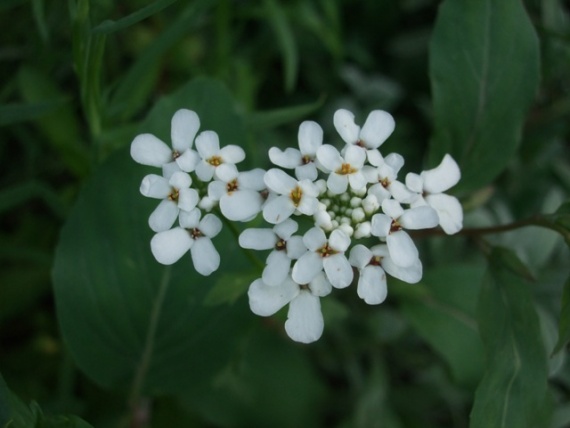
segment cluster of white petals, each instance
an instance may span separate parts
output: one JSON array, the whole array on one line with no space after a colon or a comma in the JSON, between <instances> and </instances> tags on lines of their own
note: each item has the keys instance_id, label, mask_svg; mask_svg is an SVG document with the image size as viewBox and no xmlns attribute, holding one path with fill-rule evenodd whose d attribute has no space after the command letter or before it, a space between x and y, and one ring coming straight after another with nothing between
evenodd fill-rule
<instances>
[{"instance_id":1,"label":"cluster of white petals","mask_svg":"<svg viewBox=\"0 0 570 428\"><path fill-rule=\"evenodd\" d=\"M455 197L444 193L460 180L460 168L449 154L437 167L417 174L409 173L402 179L397 177L404 165L404 158L395 152L384 156L379 149L395 130L395 121L389 113L379 110L372 111L361 128L350 111L340 109L334 115L333 122L343 144L340 148L323 143L323 130L315 121L305 121L299 127L297 148L270 148L269 157L275 168L240 171L236 165L245 159L245 151L236 145L221 146L215 131L200 131L199 117L191 110L178 110L171 121L172 148L152 134L138 135L131 144L131 156L139 163L162 168L162 175L150 174L143 179L140 190L143 195L161 200L149 219L150 228L156 233L151 241L151 250L158 263L173 264L189 252L196 271L203 275L209 275L220 267L220 256L211 241L223 227L219 215L231 221L249 222L261 214L269 226L244 229L239 236L239 244L243 249L267 252L265 267L258 278L249 287L248 295L251 311L261 316L271 316L288 305L285 331L295 341L309 343L319 339L325 329L320 298L357 281L357 295L370 305L380 304L386 299L388 291L387 275L409 283L419 283L423 274L418 249L408 231L440 226L446 234L456 233L462 228L463 214L461 204Z\"/></svg>"}]
</instances>

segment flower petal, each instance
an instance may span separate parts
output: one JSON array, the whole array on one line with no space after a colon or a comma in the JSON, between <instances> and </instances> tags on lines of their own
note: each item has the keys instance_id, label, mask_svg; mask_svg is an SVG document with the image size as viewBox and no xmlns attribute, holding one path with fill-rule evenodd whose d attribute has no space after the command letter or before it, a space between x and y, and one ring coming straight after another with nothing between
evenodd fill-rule
<instances>
[{"instance_id":1,"label":"flower petal","mask_svg":"<svg viewBox=\"0 0 570 428\"><path fill-rule=\"evenodd\" d=\"M285 324L285 329L289 337L295 341L303 343L312 343L320 338L324 329L324 322L321 310L319 298L313 295L307 290L301 290L299 294L290 302L288 314L288 318Z\"/></svg>"},{"instance_id":2,"label":"flower petal","mask_svg":"<svg viewBox=\"0 0 570 428\"><path fill-rule=\"evenodd\" d=\"M298 223L291 219L288 219L273 227L274 233L282 239L287 240L298 230Z\"/></svg>"},{"instance_id":3,"label":"flower petal","mask_svg":"<svg viewBox=\"0 0 570 428\"><path fill-rule=\"evenodd\" d=\"M178 172L173 173L169 180L169 184L176 189L187 188L192 184L192 180L190 176L190 175L185 172L181 171L176 171Z\"/></svg>"},{"instance_id":4,"label":"flower petal","mask_svg":"<svg viewBox=\"0 0 570 428\"><path fill-rule=\"evenodd\" d=\"M404 211L399 202L393 199L386 199L382 201L382 211L387 215L393 219L398 219L404 212Z\"/></svg>"},{"instance_id":5,"label":"flower petal","mask_svg":"<svg viewBox=\"0 0 570 428\"><path fill-rule=\"evenodd\" d=\"M200 125L200 121L198 115L193 111L185 109L180 109L173 115L171 122L171 138L173 147L177 152L182 152L191 147L197 132L198 132Z\"/></svg>"},{"instance_id":6,"label":"flower petal","mask_svg":"<svg viewBox=\"0 0 570 428\"><path fill-rule=\"evenodd\" d=\"M361 244L357 244L351 249L349 259L350 264L358 269L362 269L369 264L371 259L372 259L373 255L370 249L365 246Z\"/></svg>"},{"instance_id":7,"label":"flower petal","mask_svg":"<svg viewBox=\"0 0 570 428\"><path fill-rule=\"evenodd\" d=\"M271 162L276 165L287 169L291 169L296 167L302 164L302 154L298 149L294 148L286 148L284 151L276 147L269 148L268 154Z\"/></svg>"},{"instance_id":8,"label":"flower petal","mask_svg":"<svg viewBox=\"0 0 570 428\"><path fill-rule=\"evenodd\" d=\"M143 178L141 183L140 190L141 194L147 197L159 199L164 199L171 193L172 189L167 179L159 175L155 174L149 174Z\"/></svg>"},{"instance_id":9,"label":"flower petal","mask_svg":"<svg viewBox=\"0 0 570 428\"><path fill-rule=\"evenodd\" d=\"M216 215L212 214L206 214L202 220L200 221L198 226L201 232L207 237L212 238L218 235L222 228L222 223L220 219Z\"/></svg>"},{"instance_id":10,"label":"flower petal","mask_svg":"<svg viewBox=\"0 0 570 428\"><path fill-rule=\"evenodd\" d=\"M172 151L162 140L151 134L142 134L135 137L130 146L130 153L132 158L138 163L151 166L160 167L168 162L172 161Z\"/></svg>"},{"instance_id":11,"label":"flower petal","mask_svg":"<svg viewBox=\"0 0 570 428\"><path fill-rule=\"evenodd\" d=\"M303 240L301 236L291 236L287 242L287 256L292 259L297 259L303 255L307 250L306 246L304 245Z\"/></svg>"},{"instance_id":12,"label":"flower petal","mask_svg":"<svg viewBox=\"0 0 570 428\"><path fill-rule=\"evenodd\" d=\"M395 122L392 116L387 112L380 110L373 110L368 116L360 132L359 138L364 144L366 148L375 149L381 146L392 133L395 128Z\"/></svg>"},{"instance_id":13,"label":"flower petal","mask_svg":"<svg viewBox=\"0 0 570 428\"><path fill-rule=\"evenodd\" d=\"M330 171L334 171L340 167L343 163L343 159L337 149L333 145L325 144L318 148L316 154L317 158L323 167Z\"/></svg>"},{"instance_id":14,"label":"flower petal","mask_svg":"<svg viewBox=\"0 0 570 428\"><path fill-rule=\"evenodd\" d=\"M156 232L161 232L170 229L176 220L179 210L176 203L170 200L166 199L160 202L159 204L151 214L149 218L149 225L152 230Z\"/></svg>"},{"instance_id":15,"label":"flower petal","mask_svg":"<svg viewBox=\"0 0 570 428\"><path fill-rule=\"evenodd\" d=\"M314 162L309 162L309 163L302 165L297 166L295 169L295 175L298 180L304 180L306 179L312 181L316 180L318 176L317 168Z\"/></svg>"},{"instance_id":16,"label":"flower petal","mask_svg":"<svg viewBox=\"0 0 570 428\"><path fill-rule=\"evenodd\" d=\"M192 172L195 170L201 159L198 153L191 149L189 149L184 152L178 157L177 157L175 161L179 168L183 171L188 172Z\"/></svg>"},{"instance_id":17,"label":"flower petal","mask_svg":"<svg viewBox=\"0 0 570 428\"><path fill-rule=\"evenodd\" d=\"M334 126L337 131L343 140L348 144L354 144L358 141L360 132L360 127L355 124L354 118L354 114L347 110L343 109L339 109L334 113L333 120Z\"/></svg>"},{"instance_id":18,"label":"flower petal","mask_svg":"<svg viewBox=\"0 0 570 428\"><path fill-rule=\"evenodd\" d=\"M313 121L305 121L300 124L298 134L298 138L299 146L300 150L303 155L310 155L314 156L318 148L322 145L323 137L323 131L319 124Z\"/></svg>"},{"instance_id":19,"label":"flower petal","mask_svg":"<svg viewBox=\"0 0 570 428\"><path fill-rule=\"evenodd\" d=\"M273 230L269 229L255 228L251 228L243 231L239 236L239 244L242 248L249 249L258 250L256 251L272 249L277 242L277 238Z\"/></svg>"},{"instance_id":20,"label":"flower petal","mask_svg":"<svg viewBox=\"0 0 570 428\"><path fill-rule=\"evenodd\" d=\"M342 252L346 251L350 245L351 241L349 236L344 233L343 231L336 229L331 234L329 238L329 244L333 249L337 251Z\"/></svg>"},{"instance_id":21,"label":"flower petal","mask_svg":"<svg viewBox=\"0 0 570 428\"><path fill-rule=\"evenodd\" d=\"M264 175L266 171L260 168L255 168L255 169L239 173L238 179L241 189L247 188L252 190L259 191L266 189L266 186L264 182Z\"/></svg>"},{"instance_id":22,"label":"flower petal","mask_svg":"<svg viewBox=\"0 0 570 428\"><path fill-rule=\"evenodd\" d=\"M286 305L299 294L299 286L293 282L289 277L279 287L272 287L267 285L260 279L255 280L250 286L248 292L249 303L251 311L257 315L264 316L270 316L274 314Z\"/></svg>"},{"instance_id":23,"label":"flower petal","mask_svg":"<svg viewBox=\"0 0 570 428\"><path fill-rule=\"evenodd\" d=\"M461 176L459 167L453 158L448 154L446 154L439 165L436 168L422 172L421 175L424 181L424 190L430 193L440 193L445 191L457 184Z\"/></svg>"},{"instance_id":24,"label":"flower petal","mask_svg":"<svg viewBox=\"0 0 570 428\"><path fill-rule=\"evenodd\" d=\"M384 214L376 214L372 217L371 224L371 234L381 238L385 238L389 234L392 222L392 218Z\"/></svg>"},{"instance_id":25,"label":"flower petal","mask_svg":"<svg viewBox=\"0 0 570 428\"><path fill-rule=\"evenodd\" d=\"M292 277L295 282L302 285L309 284L322 269L323 268L322 259L316 252L308 251L300 257L294 265L292 271Z\"/></svg>"},{"instance_id":26,"label":"flower petal","mask_svg":"<svg viewBox=\"0 0 570 428\"><path fill-rule=\"evenodd\" d=\"M382 303L386 299L387 293L387 289L386 276L384 270L379 266L369 265L360 271L360 275L357 287L358 296L368 304L373 305Z\"/></svg>"},{"instance_id":27,"label":"flower petal","mask_svg":"<svg viewBox=\"0 0 570 428\"><path fill-rule=\"evenodd\" d=\"M313 227L306 232L303 237L303 242L307 248L311 251L315 251L323 246L327 243L327 239L325 233L321 229L317 227Z\"/></svg>"},{"instance_id":28,"label":"flower petal","mask_svg":"<svg viewBox=\"0 0 570 428\"><path fill-rule=\"evenodd\" d=\"M277 224L287 219L292 215L295 210L295 207L292 202L288 196L281 195L277 197L272 199L265 203L263 210L263 216L266 221L272 224Z\"/></svg>"},{"instance_id":29,"label":"flower petal","mask_svg":"<svg viewBox=\"0 0 570 428\"><path fill-rule=\"evenodd\" d=\"M196 239L194 244L190 250L195 270L203 276L208 276L217 270L220 264L220 257L211 240L207 237L201 237Z\"/></svg>"},{"instance_id":30,"label":"flower petal","mask_svg":"<svg viewBox=\"0 0 570 428\"><path fill-rule=\"evenodd\" d=\"M220 198L220 208L225 217L230 220L237 221L245 221L250 219L260 212L263 200L260 194L254 190L245 189L227 193Z\"/></svg>"},{"instance_id":31,"label":"flower petal","mask_svg":"<svg viewBox=\"0 0 570 428\"><path fill-rule=\"evenodd\" d=\"M364 164L366 160L367 154L366 150L359 146L354 145L350 145L346 147L344 155L345 162L350 164L352 167L360 169Z\"/></svg>"},{"instance_id":32,"label":"flower petal","mask_svg":"<svg viewBox=\"0 0 570 428\"><path fill-rule=\"evenodd\" d=\"M413 264L404 268L399 266L394 263L390 257L386 257L382 259L381 264L385 271L390 275L407 283L414 284L420 281L422 277L422 264L418 257Z\"/></svg>"},{"instance_id":33,"label":"flower petal","mask_svg":"<svg viewBox=\"0 0 570 428\"><path fill-rule=\"evenodd\" d=\"M184 188L179 190L178 203L178 208L185 211L190 211L196 207L199 201L199 195L196 189L190 188Z\"/></svg>"},{"instance_id":34,"label":"flower petal","mask_svg":"<svg viewBox=\"0 0 570 428\"><path fill-rule=\"evenodd\" d=\"M198 152L203 159L207 160L213 156L219 155L220 147L219 142L219 138L216 132L212 131L203 131L197 136L195 141Z\"/></svg>"},{"instance_id":35,"label":"flower petal","mask_svg":"<svg viewBox=\"0 0 570 428\"><path fill-rule=\"evenodd\" d=\"M272 168L265 173L264 177L264 181L267 187L271 190L281 195L289 195L290 193L298 184L297 180L296 180L280 169Z\"/></svg>"},{"instance_id":36,"label":"flower petal","mask_svg":"<svg viewBox=\"0 0 570 428\"><path fill-rule=\"evenodd\" d=\"M445 194L436 194L432 195L426 195L425 199L428 204L436 210L439 220L439 224L445 232L447 234L453 234L462 229L463 221L463 210L461 204L455 197Z\"/></svg>"},{"instance_id":37,"label":"flower petal","mask_svg":"<svg viewBox=\"0 0 570 428\"><path fill-rule=\"evenodd\" d=\"M240 146L234 145L228 145L221 148L219 152L222 159L224 163L228 163L235 164L242 162L245 158L245 152Z\"/></svg>"},{"instance_id":38,"label":"flower petal","mask_svg":"<svg viewBox=\"0 0 570 428\"><path fill-rule=\"evenodd\" d=\"M323 297L331 293L332 289L332 285L326 277L325 273L321 271L316 276L310 283L309 286L310 291L314 296Z\"/></svg>"},{"instance_id":39,"label":"flower petal","mask_svg":"<svg viewBox=\"0 0 570 428\"><path fill-rule=\"evenodd\" d=\"M341 175L334 172L331 172L327 180L327 186L331 193L335 195L345 193L348 187L348 180L347 175Z\"/></svg>"},{"instance_id":40,"label":"flower petal","mask_svg":"<svg viewBox=\"0 0 570 428\"><path fill-rule=\"evenodd\" d=\"M160 263L166 265L170 265L176 262L193 246L194 242L187 230L177 227L172 229L160 232L154 235L151 241L151 251L156 260Z\"/></svg>"},{"instance_id":41,"label":"flower petal","mask_svg":"<svg viewBox=\"0 0 570 428\"><path fill-rule=\"evenodd\" d=\"M398 221L403 228L414 230L432 228L438 225L439 220L437 212L432 208L428 206L418 206L420 207L411 208L407 210L399 217Z\"/></svg>"},{"instance_id":42,"label":"flower petal","mask_svg":"<svg viewBox=\"0 0 570 428\"><path fill-rule=\"evenodd\" d=\"M348 175L348 179L351 189L352 189L357 192L363 190L361 191L365 191L367 183L367 180L362 172L358 171L359 172L353 173Z\"/></svg>"},{"instance_id":43,"label":"flower petal","mask_svg":"<svg viewBox=\"0 0 570 428\"><path fill-rule=\"evenodd\" d=\"M344 288L348 286L352 283L354 273L350 264L344 254L336 254L325 258L322 261L324 270L330 283L336 288Z\"/></svg>"},{"instance_id":44,"label":"flower petal","mask_svg":"<svg viewBox=\"0 0 570 428\"><path fill-rule=\"evenodd\" d=\"M280 286L288 276L291 264L291 259L287 257L286 251L272 251L269 255L266 261L267 264L262 273L262 278L265 283L270 286Z\"/></svg>"},{"instance_id":45,"label":"flower petal","mask_svg":"<svg viewBox=\"0 0 570 428\"><path fill-rule=\"evenodd\" d=\"M209 182L213 178L216 167L207 162L203 160L198 162L195 168L195 172L200 181L205 182Z\"/></svg>"},{"instance_id":46,"label":"flower petal","mask_svg":"<svg viewBox=\"0 0 570 428\"><path fill-rule=\"evenodd\" d=\"M417 248L409 235L405 231L401 230L396 232L391 233L387 236L386 241L390 255L390 257L395 264L401 267L410 267L415 263L419 256Z\"/></svg>"},{"instance_id":47,"label":"flower petal","mask_svg":"<svg viewBox=\"0 0 570 428\"><path fill-rule=\"evenodd\" d=\"M199 226L201 215L201 211L199 208L195 208L190 211L180 211L179 216L179 223L182 228L189 229L198 228Z\"/></svg>"}]
</instances>

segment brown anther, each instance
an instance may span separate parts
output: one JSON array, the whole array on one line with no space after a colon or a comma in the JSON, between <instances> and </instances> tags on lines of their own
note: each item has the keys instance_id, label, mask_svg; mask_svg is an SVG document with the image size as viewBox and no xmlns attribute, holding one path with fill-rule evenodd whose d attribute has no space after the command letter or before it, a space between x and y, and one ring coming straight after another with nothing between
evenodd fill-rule
<instances>
[{"instance_id":1,"label":"brown anther","mask_svg":"<svg viewBox=\"0 0 570 428\"><path fill-rule=\"evenodd\" d=\"M298 186L292 190L290 194L290 198L292 201L295 207L296 207L300 204L303 194L302 189Z\"/></svg>"},{"instance_id":2,"label":"brown anther","mask_svg":"<svg viewBox=\"0 0 570 428\"><path fill-rule=\"evenodd\" d=\"M194 229L190 229L189 232L192 238L195 239L199 238L203 236L204 236L202 232L197 228L192 228Z\"/></svg>"},{"instance_id":3,"label":"brown anther","mask_svg":"<svg viewBox=\"0 0 570 428\"><path fill-rule=\"evenodd\" d=\"M386 176L385 178L381 179L379 179L379 183L385 188L387 188L391 183Z\"/></svg>"},{"instance_id":4,"label":"brown anther","mask_svg":"<svg viewBox=\"0 0 570 428\"><path fill-rule=\"evenodd\" d=\"M390 227L390 233L396 232L402 230L402 226L399 224L397 220L393 220Z\"/></svg>"},{"instance_id":5,"label":"brown anther","mask_svg":"<svg viewBox=\"0 0 570 428\"><path fill-rule=\"evenodd\" d=\"M237 182L237 178L236 178L227 183L227 184L226 188L228 193L238 190L239 187Z\"/></svg>"},{"instance_id":6,"label":"brown anther","mask_svg":"<svg viewBox=\"0 0 570 428\"><path fill-rule=\"evenodd\" d=\"M328 245L328 243L324 245L324 246L317 250L317 253L323 258L325 258L338 253L339 252L335 250Z\"/></svg>"},{"instance_id":7,"label":"brown anther","mask_svg":"<svg viewBox=\"0 0 570 428\"><path fill-rule=\"evenodd\" d=\"M175 149L172 153L172 159L175 160L182 155L181 154L181 153L176 150Z\"/></svg>"},{"instance_id":8,"label":"brown anther","mask_svg":"<svg viewBox=\"0 0 570 428\"><path fill-rule=\"evenodd\" d=\"M301 284L300 283L299 288L302 290L310 290L309 284Z\"/></svg>"},{"instance_id":9,"label":"brown anther","mask_svg":"<svg viewBox=\"0 0 570 428\"><path fill-rule=\"evenodd\" d=\"M382 265L381 264L382 258L381 256L374 256L370 259L369 264L369 265L378 266Z\"/></svg>"},{"instance_id":10,"label":"brown anther","mask_svg":"<svg viewBox=\"0 0 570 428\"><path fill-rule=\"evenodd\" d=\"M267 189L263 189L265 190L260 191L260 195L264 200L268 200L267 199L269 195L269 190Z\"/></svg>"},{"instance_id":11,"label":"brown anther","mask_svg":"<svg viewBox=\"0 0 570 428\"><path fill-rule=\"evenodd\" d=\"M286 250L286 241L282 239L280 239L275 245L275 250L277 251L281 251Z\"/></svg>"},{"instance_id":12,"label":"brown anther","mask_svg":"<svg viewBox=\"0 0 570 428\"><path fill-rule=\"evenodd\" d=\"M179 190L174 188L173 188L170 194L169 194L167 198L172 201L177 202L179 197Z\"/></svg>"},{"instance_id":13,"label":"brown anther","mask_svg":"<svg viewBox=\"0 0 570 428\"><path fill-rule=\"evenodd\" d=\"M223 163L223 161L221 157L215 155L206 160L206 162L215 167L216 167Z\"/></svg>"},{"instance_id":14,"label":"brown anther","mask_svg":"<svg viewBox=\"0 0 570 428\"><path fill-rule=\"evenodd\" d=\"M340 168L335 171L338 174L342 175L346 175L354 173L357 171L356 169L352 167L349 163L343 163Z\"/></svg>"},{"instance_id":15,"label":"brown anther","mask_svg":"<svg viewBox=\"0 0 570 428\"><path fill-rule=\"evenodd\" d=\"M355 145L361 147L366 148L365 144L363 140L360 139L356 141Z\"/></svg>"},{"instance_id":16,"label":"brown anther","mask_svg":"<svg viewBox=\"0 0 570 428\"><path fill-rule=\"evenodd\" d=\"M309 155L304 155L301 160L302 164L305 165L310 163L314 161L313 160Z\"/></svg>"}]
</instances>

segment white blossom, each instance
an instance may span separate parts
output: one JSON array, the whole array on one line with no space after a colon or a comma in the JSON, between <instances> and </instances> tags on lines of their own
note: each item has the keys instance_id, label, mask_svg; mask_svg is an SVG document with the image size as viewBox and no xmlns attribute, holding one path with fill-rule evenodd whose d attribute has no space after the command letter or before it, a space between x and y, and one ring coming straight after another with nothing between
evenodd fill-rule
<instances>
[{"instance_id":1,"label":"white blossom","mask_svg":"<svg viewBox=\"0 0 570 428\"><path fill-rule=\"evenodd\" d=\"M396 200L390 199L385 199L382 203L382 209L384 213L375 214L372 218L371 225L371 234L385 240L391 258L395 264L401 267L410 267L415 263L419 256L418 251L411 237L406 233L404 229L421 229L435 227L438 223L437 213L430 206L423 206L404 210Z\"/></svg>"},{"instance_id":2,"label":"white blossom","mask_svg":"<svg viewBox=\"0 0 570 428\"><path fill-rule=\"evenodd\" d=\"M242 248L258 250L266 250L273 249L266 259L266 265L261 276L264 283L270 286L277 286L283 283L289 273L291 265L291 261L300 257L306 250L301 236L291 236L297 231L298 227L297 223L291 219L288 219L283 222L276 225L272 229L254 228L247 229L242 232L239 237L239 243Z\"/></svg>"},{"instance_id":3,"label":"white blossom","mask_svg":"<svg viewBox=\"0 0 570 428\"><path fill-rule=\"evenodd\" d=\"M298 181L287 174L283 170L273 168L267 171L264 176L263 180L268 189L277 194L277 196L267 201L263 208L263 216L266 221L273 224L279 223L287 219L294 213L298 213L308 215L312 215L317 211L318 205L317 197L318 195L318 189L310 180L306 179Z\"/></svg>"},{"instance_id":4,"label":"white blossom","mask_svg":"<svg viewBox=\"0 0 570 428\"><path fill-rule=\"evenodd\" d=\"M261 210L262 205L264 201L260 193L265 187L263 180L264 170L258 168L250 171L239 172L234 164L223 164L218 166L216 171L217 179L209 183L208 190L208 196L214 200L218 200L222 214L230 220L237 221L248 221L254 218Z\"/></svg>"},{"instance_id":5,"label":"white blossom","mask_svg":"<svg viewBox=\"0 0 570 428\"><path fill-rule=\"evenodd\" d=\"M316 122L310 121L305 121L299 126L298 137L299 149L293 148L287 148L284 151L276 147L272 147L269 151L269 157L272 163L278 166L288 169L295 169L295 175L298 180L308 179L312 181L316 180L318 175L316 153L317 149L322 145L323 137L323 132L321 127Z\"/></svg>"},{"instance_id":6,"label":"white blossom","mask_svg":"<svg viewBox=\"0 0 570 428\"><path fill-rule=\"evenodd\" d=\"M308 250L297 261L294 265L292 271L292 276L294 281L300 284L305 284L310 282L314 278L324 269L327 278L334 287L339 288L344 288L351 284L353 277L353 271L344 253L348 248L350 244L350 238L342 231L337 229L333 230L328 240L323 230L317 227L313 227L304 234L303 238L303 242Z\"/></svg>"},{"instance_id":7,"label":"white blossom","mask_svg":"<svg viewBox=\"0 0 570 428\"><path fill-rule=\"evenodd\" d=\"M447 234L453 234L461 230L463 221L463 210L461 205L456 197L442 193L455 185L460 180L460 171L458 165L450 155L446 154L439 165L434 169L423 171L420 175L412 173L407 174L406 179L406 184L410 190L417 192L417 198L410 204L413 207L428 205L435 209L438 215L439 220L439 224Z\"/></svg>"},{"instance_id":8,"label":"white blossom","mask_svg":"<svg viewBox=\"0 0 570 428\"><path fill-rule=\"evenodd\" d=\"M198 116L195 112L185 109L181 109L176 112L172 118L171 123L171 132L172 148L155 136L149 133L141 134L135 137L131 144L130 150L131 156L135 161L141 164L163 168L163 175L168 178L176 171L180 170L188 172L193 172L199 160L198 154L191 148L195 137L201 124Z\"/></svg>"},{"instance_id":9,"label":"white blossom","mask_svg":"<svg viewBox=\"0 0 570 428\"><path fill-rule=\"evenodd\" d=\"M190 250L193 263L196 271L202 275L207 276L218 269L220 262L220 256L210 239L214 237L221 231L222 223L214 214L208 214L201 219L201 211L197 208L189 212L181 212L179 218L180 226L172 229L155 234L151 241L151 251L158 262L165 265L169 265L178 261L186 252Z\"/></svg>"},{"instance_id":10,"label":"white blossom","mask_svg":"<svg viewBox=\"0 0 570 428\"><path fill-rule=\"evenodd\" d=\"M348 146L343 157L334 146L326 144L317 149L317 157L322 166L330 172L327 181L327 186L332 194L340 194L346 192L349 185L355 191L365 189L367 180L363 174L362 168L366 159L366 153L360 148L356 146Z\"/></svg>"},{"instance_id":11,"label":"white blossom","mask_svg":"<svg viewBox=\"0 0 570 428\"><path fill-rule=\"evenodd\" d=\"M403 268L395 264L390 257L388 249L386 245L378 245L369 249L363 245L359 244L352 248L349 259L350 264L359 270L359 278L357 288L357 293L365 302L372 305L382 303L385 299L387 295L387 283L385 273L409 283L416 283L421 279L422 273L422 266L419 258L409 267Z\"/></svg>"},{"instance_id":12,"label":"white blossom","mask_svg":"<svg viewBox=\"0 0 570 428\"><path fill-rule=\"evenodd\" d=\"M355 124L354 119L354 114L344 109L340 109L335 112L333 119L334 126L341 137L347 144L353 145L357 145L366 149L376 149L382 145L395 129L395 122L392 116L387 112L380 110L373 110L368 116L362 128Z\"/></svg>"},{"instance_id":13,"label":"white blossom","mask_svg":"<svg viewBox=\"0 0 570 428\"><path fill-rule=\"evenodd\" d=\"M199 198L197 190L189 187L192 183L191 177L186 173L181 171L177 171L171 176L169 180L161 176L154 174L149 174L143 178L140 188L141 193L145 196L162 200L149 217L149 225L153 231L158 232L164 231L170 229L176 220L180 210L186 211L190 211L196 207Z\"/></svg>"},{"instance_id":14,"label":"white blossom","mask_svg":"<svg viewBox=\"0 0 570 428\"><path fill-rule=\"evenodd\" d=\"M264 283L262 279L255 280L249 287L248 294L250 309L256 314L262 316L271 316L289 303L289 307L285 330L290 338L300 343L310 343L319 339L323 333L324 323L320 305L320 298L329 294L333 288L321 271L310 283L299 285L289 275L280 286L270 286Z\"/></svg>"},{"instance_id":15,"label":"white blossom","mask_svg":"<svg viewBox=\"0 0 570 428\"><path fill-rule=\"evenodd\" d=\"M201 181L208 182L215 176L217 177L217 168L223 164L237 164L245 159L245 153L243 149L236 145L230 145L220 148L219 138L216 132L212 131L204 131L196 137L196 147L201 158L196 167L196 174Z\"/></svg>"}]
</instances>

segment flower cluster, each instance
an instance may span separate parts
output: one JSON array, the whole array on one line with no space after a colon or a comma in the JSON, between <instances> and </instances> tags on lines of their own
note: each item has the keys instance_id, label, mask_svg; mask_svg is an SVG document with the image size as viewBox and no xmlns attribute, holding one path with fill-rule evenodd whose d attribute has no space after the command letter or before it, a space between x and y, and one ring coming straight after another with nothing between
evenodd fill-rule
<instances>
[{"instance_id":1,"label":"flower cluster","mask_svg":"<svg viewBox=\"0 0 570 428\"><path fill-rule=\"evenodd\" d=\"M190 249L196 271L206 276L218 268L220 259L210 239L220 231L221 222L212 212L201 218L201 210L215 209L231 221L250 221L260 213L271 227L245 229L238 238L241 248L269 252L261 277L250 285L248 294L251 311L262 316L270 316L289 304L285 330L294 341L309 343L321 338L324 325L319 299L330 294L334 288L345 288L352 284L357 272L357 295L369 304L381 304L387 296L387 274L409 283L416 283L422 278L422 266L417 248L407 231L439 226L450 235L462 229L463 208L456 198L443 193L460 181L460 170L451 156L446 155L438 167L417 174L409 172L402 181L397 179L405 159L395 152L383 157L379 149L396 127L390 113L378 110L371 112L362 127L357 125L351 112L339 109L334 116L334 125L344 144L340 151L333 145L323 143L323 129L314 121L304 121L298 129L298 148L271 148L268 155L275 168L239 172L236 166L246 155L237 145L220 148L217 134L205 130L196 137L197 153L191 147L199 128L198 115L188 110L179 110L172 119L172 149L152 135L140 135L132 142L131 155L140 163L162 167L164 174L146 176L140 188L144 195L162 200L149 219L150 227L157 233L151 241L152 252L159 263L172 264ZM178 217L179 226L171 228Z\"/></svg>"}]
</instances>

